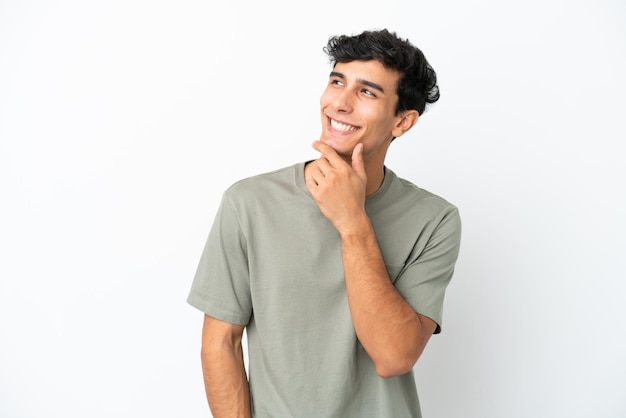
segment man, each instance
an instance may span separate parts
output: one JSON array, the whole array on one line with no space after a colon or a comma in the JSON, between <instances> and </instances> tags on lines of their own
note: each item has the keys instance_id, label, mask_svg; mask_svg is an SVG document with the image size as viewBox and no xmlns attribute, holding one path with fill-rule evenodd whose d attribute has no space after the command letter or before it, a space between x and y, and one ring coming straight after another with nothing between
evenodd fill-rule
<instances>
[{"instance_id":1,"label":"man","mask_svg":"<svg viewBox=\"0 0 626 418\"><path fill-rule=\"evenodd\" d=\"M421 416L412 369L432 334L440 331L443 299L459 252L461 225L457 207L397 176L383 163L390 143L411 129L427 106L440 98L435 74L420 50L387 29L331 38L325 50L334 65L321 100L322 134L312 145L322 155L317 159L239 181L226 190L205 247L187 301L205 313L202 335L202 364L208 401L214 417L283 417L396 418ZM246 329L248 341L249 371L244 368L242 336Z\"/></svg>"}]
</instances>

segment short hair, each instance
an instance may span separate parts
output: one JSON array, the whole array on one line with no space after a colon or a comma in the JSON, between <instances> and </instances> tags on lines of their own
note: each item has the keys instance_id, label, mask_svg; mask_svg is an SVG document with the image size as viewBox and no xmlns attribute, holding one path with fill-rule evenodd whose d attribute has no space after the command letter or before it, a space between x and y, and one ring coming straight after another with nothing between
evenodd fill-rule
<instances>
[{"instance_id":1,"label":"short hair","mask_svg":"<svg viewBox=\"0 0 626 418\"><path fill-rule=\"evenodd\" d=\"M397 114L405 110L416 110L421 116L426 110L426 106L439 100L440 94L436 73L426 59L422 51L407 40L397 36L395 32L391 32L386 29L372 31L365 31L360 34L351 36L347 35L332 36L323 50L329 57L333 67L338 63L344 63L355 61L377 60L387 68L398 71L400 76L396 90L398 97L398 102L395 110Z\"/></svg>"}]
</instances>

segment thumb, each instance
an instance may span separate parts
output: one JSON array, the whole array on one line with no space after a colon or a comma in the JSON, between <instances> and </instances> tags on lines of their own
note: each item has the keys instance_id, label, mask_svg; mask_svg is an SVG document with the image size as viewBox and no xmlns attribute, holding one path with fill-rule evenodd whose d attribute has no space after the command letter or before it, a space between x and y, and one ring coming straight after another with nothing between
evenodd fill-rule
<instances>
[{"instance_id":1,"label":"thumb","mask_svg":"<svg viewBox=\"0 0 626 418\"><path fill-rule=\"evenodd\" d=\"M353 150L351 159L352 163L352 168L363 181L366 181L366 175L363 158L363 143L358 143Z\"/></svg>"}]
</instances>

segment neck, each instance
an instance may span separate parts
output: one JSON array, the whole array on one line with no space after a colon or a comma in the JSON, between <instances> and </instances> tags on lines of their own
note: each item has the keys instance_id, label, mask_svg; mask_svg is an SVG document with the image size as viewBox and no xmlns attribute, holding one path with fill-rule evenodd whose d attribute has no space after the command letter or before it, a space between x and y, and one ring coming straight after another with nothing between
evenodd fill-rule
<instances>
[{"instance_id":1,"label":"neck","mask_svg":"<svg viewBox=\"0 0 626 418\"><path fill-rule=\"evenodd\" d=\"M384 180L384 166L382 165L378 166L378 165L370 169L366 164L367 181L366 188L366 197L376 192L381 186Z\"/></svg>"},{"instance_id":2,"label":"neck","mask_svg":"<svg viewBox=\"0 0 626 418\"><path fill-rule=\"evenodd\" d=\"M376 152L364 155L364 164L367 177L366 192L366 197L376 192L382 185L385 175L384 168L386 153L390 140L387 144Z\"/></svg>"}]
</instances>

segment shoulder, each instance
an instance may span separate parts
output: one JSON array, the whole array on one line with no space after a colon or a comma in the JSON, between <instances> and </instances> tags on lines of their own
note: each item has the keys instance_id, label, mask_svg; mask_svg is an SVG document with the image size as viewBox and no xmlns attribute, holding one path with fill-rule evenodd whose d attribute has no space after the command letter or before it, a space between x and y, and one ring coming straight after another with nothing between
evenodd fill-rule
<instances>
[{"instance_id":1,"label":"shoulder","mask_svg":"<svg viewBox=\"0 0 626 418\"><path fill-rule=\"evenodd\" d=\"M254 194L258 194L260 191L275 187L277 185L292 182L298 167L301 163L289 166L251 176L238 180L225 190L225 194L229 196L233 196Z\"/></svg>"},{"instance_id":2,"label":"shoulder","mask_svg":"<svg viewBox=\"0 0 626 418\"><path fill-rule=\"evenodd\" d=\"M396 200L408 208L413 208L421 212L427 211L436 214L450 214L455 213L458 217L458 207L442 196L417 185L413 182L397 176L392 170L387 170L392 179L389 189L389 193L395 202Z\"/></svg>"},{"instance_id":3,"label":"shoulder","mask_svg":"<svg viewBox=\"0 0 626 418\"><path fill-rule=\"evenodd\" d=\"M402 202L395 211L403 213L397 216L403 218L405 226L413 225L419 231L429 237L430 246L445 243L442 247L453 249L449 254L457 254L462 234L462 221L458 207L442 196L420 187L408 180L396 177L395 192L395 199Z\"/></svg>"},{"instance_id":4,"label":"shoulder","mask_svg":"<svg viewBox=\"0 0 626 418\"><path fill-rule=\"evenodd\" d=\"M223 201L235 208L252 210L257 211L263 208L279 205L286 200L292 201L291 197L298 193L295 179L303 163L299 163L293 165L262 173L238 180L225 190L223 194Z\"/></svg>"}]
</instances>

